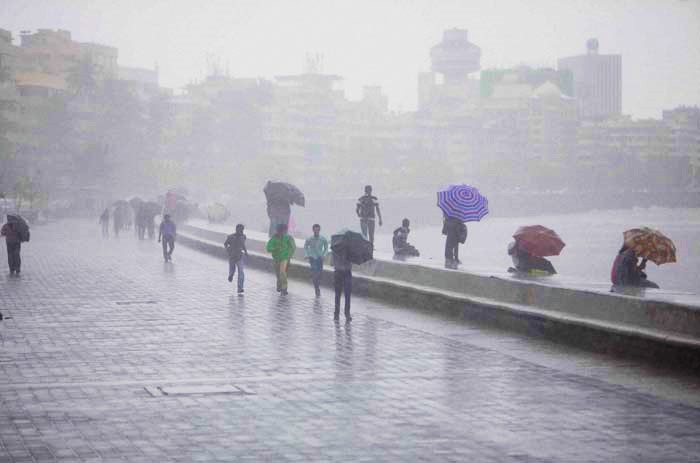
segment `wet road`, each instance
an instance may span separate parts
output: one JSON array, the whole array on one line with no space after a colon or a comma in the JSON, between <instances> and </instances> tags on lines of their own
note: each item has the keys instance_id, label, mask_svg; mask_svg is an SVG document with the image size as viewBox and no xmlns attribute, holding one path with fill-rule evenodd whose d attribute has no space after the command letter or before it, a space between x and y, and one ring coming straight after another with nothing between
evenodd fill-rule
<instances>
[{"instance_id":1,"label":"wet road","mask_svg":"<svg viewBox=\"0 0 700 463\"><path fill-rule=\"evenodd\" d=\"M700 379L619 359L613 359L356 297L352 325L333 324L330 291L315 301L311 285L291 280L289 297L278 296L271 274L248 270L245 297L235 296L235 286L226 281L226 262L177 246L172 264L164 264L155 242L136 242L129 233L116 240L100 240L98 228L74 221L33 229L32 242L24 247L22 277L0 276L0 310L11 318L0 325L0 461L491 461L495 462L698 461L700 445Z\"/></svg>"}]
</instances>

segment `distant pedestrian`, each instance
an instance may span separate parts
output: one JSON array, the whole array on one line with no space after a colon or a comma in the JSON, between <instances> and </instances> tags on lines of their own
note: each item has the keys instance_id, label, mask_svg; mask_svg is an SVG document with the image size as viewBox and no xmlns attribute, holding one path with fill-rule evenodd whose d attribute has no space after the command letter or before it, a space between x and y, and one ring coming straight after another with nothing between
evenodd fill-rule
<instances>
[{"instance_id":1,"label":"distant pedestrian","mask_svg":"<svg viewBox=\"0 0 700 463\"><path fill-rule=\"evenodd\" d=\"M29 228L22 218L14 215L7 215L7 221L0 230L0 235L5 237L8 257L8 263L10 274L20 274L21 266L21 259L20 255L22 242L28 242L30 238Z\"/></svg>"},{"instance_id":2,"label":"distant pedestrian","mask_svg":"<svg viewBox=\"0 0 700 463\"><path fill-rule=\"evenodd\" d=\"M104 237L108 237L109 235L109 225L110 215L109 208L105 208L105 209L101 215L100 214L99 223L101 224L102 232L102 236Z\"/></svg>"},{"instance_id":3,"label":"distant pedestrian","mask_svg":"<svg viewBox=\"0 0 700 463\"><path fill-rule=\"evenodd\" d=\"M365 194L359 198L356 207L356 212L360 220L362 235L373 244L374 242L375 218L378 219L379 226L382 226L382 218L377 197L372 195L372 185L367 185L364 190Z\"/></svg>"},{"instance_id":4,"label":"distant pedestrian","mask_svg":"<svg viewBox=\"0 0 700 463\"><path fill-rule=\"evenodd\" d=\"M468 233L466 225L459 220L451 217L445 217L443 224L442 234L446 235L445 248L445 268L457 268L458 265L462 263L459 259L459 243L465 243Z\"/></svg>"},{"instance_id":5,"label":"distant pedestrian","mask_svg":"<svg viewBox=\"0 0 700 463\"><path fill-rule=\"evenodd\" d=\"M335 295L334 318L335 322L339 320L339 314L341 297L344 293L344 314L347 322L351 322L352 318L350 312L352 288L352 264L348 258L347 253L347 247L343 252L332 251L332 263L334 267L334 285Z\"/></svg>"},{"instance_id":6,"label":"distant pedestrian","mask_svg":"<svg viewBox=\"0 0 700 463\"><path fill-rule=\"evenodd\" d=\"M176 225L171 219L169 214L165 214L159 228L158 243L162 242L163 255L165 262L170 262L174 248L176 236Z\"/></svg>"},{"instance_id":7,"label":"distant pedestrian","mask_svg":"<svg viewBox=\"0 0 700 463\"><path fill-rule=\"evenodd\" d=\"M328 242L326 238L320 235L321 228L319 224L314 224L312 227L313 235L306 240L304 246L305 256L309 262L316 296L320 297L320 282L323 269L323 261L328 252Z\"/></svg>"},{"instance_id":8,"label":"distant pedestrian","mask_svg":"<svg viewBox=\"0 0 700 463\"><path fill-rule=\"evenodd\" d=\"M275 233L267 243L266 250L272 255L277 281L277 291L286 296L288 292L288 287L287 274L290 261L294 254L296 249L294 238L287 234L287 224L278 224Z\"/></svg>"},{"instance_id":9,"label":"distant pedestrian","mask_svg":"<svg viewBox=\"0 0 700 463\"><path fill-rule=\"evenodd\" d=\"M638 257L634 250L625 245L623 245L615 259L611 271L611 281L614 286L628 286L654 288L659 288L658 284L652 281L648 280L645 271L647 259L643 259L638 265Z\"/></svg>"},{"instance_id":10,"label":"distant pedestrian","mask_svg":"<svg viewBox=\"0 0 700 463\"><path fill-rule=\"evenodd\" d=\"M246 242L246 237L244 233L244 224L237 224L236 227L235 233L228 235L224 243L224 247L226 248L229 258L229 270L228 281L232 283L233 277L238 270L237 284L238 292L240 294L244 292L244 268L243 253L247 258L248 254L245 242Z\"/></svg>"}]
</instances>

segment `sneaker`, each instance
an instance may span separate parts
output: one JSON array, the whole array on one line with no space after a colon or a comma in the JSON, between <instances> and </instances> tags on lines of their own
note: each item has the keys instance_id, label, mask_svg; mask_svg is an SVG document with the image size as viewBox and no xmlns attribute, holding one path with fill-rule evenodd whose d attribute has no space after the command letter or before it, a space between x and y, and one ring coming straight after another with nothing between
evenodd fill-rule
<instances>
[{"instance_id":1,"label":"sneaker","mask_svg":"<svg viewBox=\"0 0 700 463\"><path fill-rule=\"evenodd\" d=\"M237 291L238 294L240 294L244 293L244 289L243 288L239 288Z\"/></svg>"},{"instance_id":2,"label":"sneaker","mask_svg":"<svg viewBox=\"0 0 700 463\"><path fill-rule=\"evenodd\" d=\"M233 275L229 275L228 277L228 281L231 282L232 282L233 278Z\"/></svg>"},{"instance_id":3,"label":"sneaker","mask_svg":"<svg viewBox=\"0 0 700 463\"><path fill-rule=\"evenodd\" d=\"M334 315L333 319L336 323L337 322L339 321L339 317L338 315Z\"/></svg>"},{"instance_id":4,"label":"sneaker","mask_svg":"<svg viewBox=\"0 0 700 463\"><path fill-rule=\"evenodd\" d=\"M283 294L284 296L288 295L288 291L285 289L284 289L280 291L282 296Z\"/></svg>"},{"instance_id":5,"label":"sneaker","mask_svg":"<svg viewBox=\"0 0 700 463\"><path fill-rule=\"evenodd\" d=\"M352 317L351 316L347 316L346 319L346 323L350 322L352 321Z\"/></svg>"},{"instance_id":6,"label":"sneaker","mask_svg":"<svg viewBox=\"0 0 700 463\"><path fill-rule=\"evenodd\" d=\"M321 295L321 294L320 290L316 290L315 295L316 297L320 297Z\"/></svg>"}]
</instances>

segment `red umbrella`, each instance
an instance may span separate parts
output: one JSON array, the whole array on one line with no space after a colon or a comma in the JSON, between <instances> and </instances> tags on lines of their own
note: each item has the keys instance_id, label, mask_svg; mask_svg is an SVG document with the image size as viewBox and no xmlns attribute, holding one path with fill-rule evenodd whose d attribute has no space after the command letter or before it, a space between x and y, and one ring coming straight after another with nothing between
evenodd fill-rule
<instances>
[{"instance_id":1,"label":"red umbrella","mask_svg":"<svg viewBox=\"0 0 700 463\"><path fill-rule=\"evenodd\" d=\"M565 244L556 232L541 225L521 226L513 235L521 249L532 255L541 257L559 255Z\"/></svg>"}]
</instances>

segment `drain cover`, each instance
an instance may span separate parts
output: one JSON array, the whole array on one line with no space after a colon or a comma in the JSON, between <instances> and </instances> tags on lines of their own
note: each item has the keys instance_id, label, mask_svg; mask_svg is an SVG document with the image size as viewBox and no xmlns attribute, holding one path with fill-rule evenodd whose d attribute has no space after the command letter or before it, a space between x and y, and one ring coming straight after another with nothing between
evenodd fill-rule
<instances>
[{"instance_id":1,"label":"drain cover","mask_svg":"<svg viewBox=\"0 0 700 463\"><path fill-rule=\"evenodd\" d=\"M208 395L218 395L222 394L233 395L253 395L255 393L242 387L228 384L222 385L199 385L177 386L167 386L145 387L146 391L153 397L166 396Z\"/></svg>"}]
</instances>

